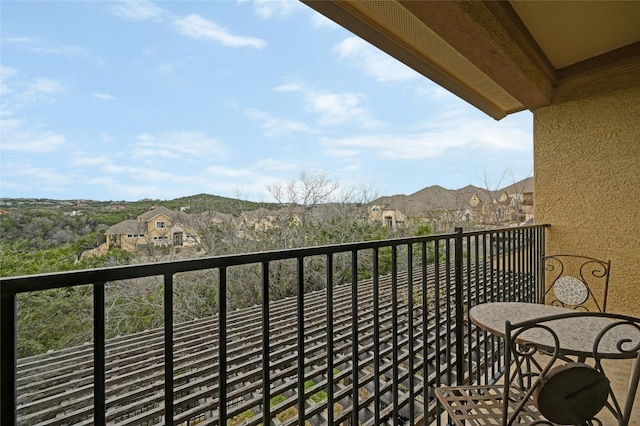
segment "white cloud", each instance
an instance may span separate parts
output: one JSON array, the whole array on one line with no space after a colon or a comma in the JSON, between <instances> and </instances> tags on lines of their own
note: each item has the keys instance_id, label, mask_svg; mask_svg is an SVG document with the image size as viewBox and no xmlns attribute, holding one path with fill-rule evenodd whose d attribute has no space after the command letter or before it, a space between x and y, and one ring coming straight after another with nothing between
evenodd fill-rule
<instances>
[{"instance_id":1,"label":"white cloud","mask_svg":"<svg viewBox=\"0 0 640 426\"><path fill-rule=\"evenodd\" d=\"M336 149L332 148L327 150L324 152L328 155L336 157L346 157L350 158L357 157L363 151L356 149Z\"/></svg>"},{"instance_id":2,"label":"white cloud","mask_svg":"<svg viewBox=\"0 0 640 426\"><path fill-rule=\"evenodd\" d=\"M336 139L324 139L323 144L326 148L325 153L332 156L345 157L358 157L367 153L370 157L388 160L406 160L432 158L450 155L450 151L455 149L474 150L489 152L526 151L532 146L531 136L518 127L461 117L446 119L434 119L424 129L410 133L358 135Z\"/></svg>"},{"instance_id":3,"label":"white cloud","mask_svg":"<svg viewBox=\"0 0 640 426\"><path fill-rule=\"evenodd\" d=\"M289 0L253 0L254 11L256 15L263 19L267 19L275 15L285 16L283 17L289 16L293 13L295 9L301 6L300 2ZM237 2L241 3L246 2L246 0L240 0Z\"/></svg>"},{"instance_id":4,"label":"white cloud","mask_svg":"<svg viewBox=\"0 0 640 426\"><path fill-rule=\"evenodd\" d=\"M275 117L269 113L251 108L246 110L246 115L252 119L261 122L266 136L274 139L295 133L303 133L308 134L313 133L313 130L303 122L283 119Z\"/></svg>"},{"instance_id":5,"label":"white cloud","mask_svg":"<svg viewBox=\"0 0 640 426\"><path fill-rule=\"evenodd\" d=\"M415 79L420 76L417 72L381 51L371 45L362 39L356 36L345 39L334 47L340 58L349 60L356 66L363 69L366 73L372 76L379 82L387 82L406 81Z\"/></svg>"},{"instance_id":6,"label":"white cloud","mask_svg":"<svg viewBox=\"0 0 640 426\"><path fill-rule=\"evenodd\" d=\"M436 100L458 100L458 98L450 92L442 87L434 83L429 83L431 84L417 86L414 91L417 96L425 97Z\"/></svg>"},{"instance_id":7,"label":"white cloud","mask_svg":"<svg viewBox=\"0 0 640 426\"><path fill-rule=\"evenodd\" d=\"M55 96L64 93L66 90L64 86L56 80L45 78L39 78L26 82L11 80L10 84L6 84L9 79L6 77L13 77L17 75L17 71L10 68L3 70L2 78L2 115L10 115L21 109L27 108L41 104L54 102Z\"/></svg>"},{"instance_id":8,"label":"white cloud","mask_svg":"<svg viewBox=\"0 0 640 426\"><path fill-rule=\"evenodd\" d=\"M290 161L284 161L277 159L273 159L271 158L262 160L256 163L255 168L261 170L276 171L278 172L295 170L299 168L299 166Z\"/></svg>"},{"instance_id":9,"label":"white cloud","mask_svg":"<svg viewBox=\"0 0 640 426\"><path fill-rule=\"evenodd\" d=\"M38 167L28 163L23 162L3 165L1 185L3 189L9 189L20 192L27 193L35 188L43 191L56 192L66 191L73 182L73 178L69 173L60 171L53 167Z\"/></svg>"},{"instance_id":10,"label":"white cloud","mask_svg":"<svg viewBox=\"0 0 640 426\"><path fill-rule=\"evenodd\" d=\"M198 159L211 156L226 156L226 149L218 139L209 137L197 131L175 131L157 136L146 134L139 135L132 149L132 155L137 159L145 160L152 163L156 163L162 159L179 159L186 162L189 159Z\"/></svg>"},{"instance_id":11,"label":"white cloud","mask_svg":"<svg viewBox=\"0 0 640 426\"><path fill-rule=\"evenodd\" d=\"M9 104L5 101L9 95L11 91L10 87L7 83L7 81L18 74L16 69L0 65L0 95L2 95L1 107L1 111L0 115L10 115L10 111Z\"/></svg>"},{"instance_id":12,"label":"white cloud","mask_svg":"<svg viewBox=\"0 0 640 426\"><path fill-rule=\"evenodd\" d=\"M321 125L328 126L333 126L348 123L355 123L367 127L374 127L382 125L384 123L372 119L367 111L359 105L364 97L364 95L353 93L337 93L325 92L309 88L297 83L288 83L277 87L275 90L286 92L301 92L305 98L306 104L306 109L319 115L318 121Z\"/></svg>"},{"instance_id":13,"label":"white cloud","mask_svg":"<svg viewBox=\"0 0 640 426\"><path fill-rule=\"evenodd\" d=\"M103 156L97 155L75 154L70 157L70 163L75 166L84 167L103 167L112 164L113 160L118 156L114 154L108 156L102 155Z\"/></svg>"},{"instance_id":14,"label":"white cloud","mask_svg":"<svg viewBox=\"0 0 640 426\"><path fill-rule=\"evenodd\" d=\"M25 37L20 36L16 37L2 37L2 43L10 45L39 54L48 54L68 56L84 56L88 54L83 48L73 45L52 45L40 38L36 37Z\"/></svg>"},{"instance_id":15,"label":"white cloud","mask_svg":"<svg viewBox=\"0 0 640 426\"><path fill-rule=\"evenodd\" d=\"M253 173L249 170L240 168L223 166L209 166L205 171L207 174L216 176L217 177L223 177L227 178L232 177L232 178L245 177L249 176Z\"/></svg>"},{"instance_id":16,"label":"white cloud","mask_svg":"<svg viewBox=\"0 0 640 426\"><path fill-rule=\"evenodd\" d=\"M258 38L237 36L230 33L225 29L215 23L195 14L192 14L185 17L174 20L174 25L179 34L198 39L206 39L216 41L226 46L233 47L242 47L247 46L257 48L263 48L267 43L263 40Z\"/></svg>"},{"instance_id":17,"label":"white cloud","mask_svg":"<svg viewBox=\"0 0 640 426\"><path fill-rule=\"evenodd\" d=\"M120 0L118 5L112 7L111 10L117 16L133 20L144 21L148 20L157 21L161 21L166 18L169 14L166 10L161 8L146 0Z\"/></svg>"},{"instance_id":18,"label":"white cloud","mask_svg":"<svg viewBox=\"0 0 640 426\"><path fill-rule=\"evenodd\" d=\"M115 99L112 95L103 93L94 92L92 95L95 98L105 100L113 100Z\"/></svg>"},{"instance_id":19,"label":"white cloud","mask_svg":"<svg viewBox=\"0 0 640 426\"><path fill-rule=\"evenodd\" d=\"M342 28L340 25L323 15L319 13L313 13L311 16L311 21L313 26L319 28L326 28L332 30Z\"/></svg>"},{"instance_id":20,"label":"white cloud","mask_svg":"<svg viewBox=\"0 0 640 426\"><path fill-rule=\"evenodd\" d=\"M10 120L0 120L2 147L3 151L25 152L32 153L49 153L61 150L66 146L65 136L49 131L44 131L37 128L26 128L24 119L12 119Z\"/></svg>"}]
</instances>

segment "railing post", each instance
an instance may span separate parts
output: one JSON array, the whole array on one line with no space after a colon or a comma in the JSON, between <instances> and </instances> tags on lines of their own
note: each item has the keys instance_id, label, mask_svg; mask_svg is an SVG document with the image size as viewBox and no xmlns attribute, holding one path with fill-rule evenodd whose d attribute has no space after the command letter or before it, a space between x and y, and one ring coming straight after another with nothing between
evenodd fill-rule
<instances>
[{"instance_id":1,"label":"railing post","mask_svg":"<svg viewBox=\"0 0 640 426\"><path fill-rule=\"evenodd\" d=\"M455 299L454 303L455 309L455 342L456 364L456 385L463 385L464 367L464 317L463 294L463 234L462 236L463 228L456 226L455 231L454 263L455 269Z\"/></svg>"},{"instance_id":2,"label":"railing post","mask_svg":"<svg viewBox=\"0 0 640 426\"><path fill-rule=\"evenodd\" d=\"M0 308L0 363L1 367L0 372L1 381L0 392L0 424L9 426L17 424L17 355L16 330L17 326L16 321L17 316L16 311L16 294L1 295Z\"/></svg>"}]
</instances>

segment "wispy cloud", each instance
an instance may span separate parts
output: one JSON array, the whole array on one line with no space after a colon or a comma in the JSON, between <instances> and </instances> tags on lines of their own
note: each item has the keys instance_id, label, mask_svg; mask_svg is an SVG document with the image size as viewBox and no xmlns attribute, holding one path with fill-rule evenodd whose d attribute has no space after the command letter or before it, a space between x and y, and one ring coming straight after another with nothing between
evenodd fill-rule
<instances>
[{"instance_id":1,"label":"wispy cloud","mask_svg":"<svg viewBox=\"0 0 640 426\"><path fill-rule=\"evenodd\" d=\"M227 30L213 22L195 14L192 14L185 17L176 19L173 24L179 34L198 39L206 39L216 41L226 46L233 47L242 47L247 46L260 49L267 45L266 41L258 38L233 35Z\"/></svg>"},{"instance_id":2,"label":"wispy cloud","mask_svg":"<svg viewBox=\"0 0 640 426\"><path fill-rule=\"evenodd\" d=\"M333 139L324 138L325 154L338 157L353 158L365 155L375 158L389 160L412 160L441 157L450 155L451 150L462 149L466 151L474 150L487 152L524 151L528 150L532 144L530 135L526 134L523 130L515 126L495 125L489 125L484 121L461 118L450 118L438 125L438 120L434 120L424 129L410 133L365 134Z\"/></svg>"},{"instance_id":3,"label":"wispy cloud","mask_svg":"<svg viewBox=\"0 0 640 426\"><path fill-rule=\"evenodd\" d=\"M2 95L2 106L3 114L5 113L4 111L8 105L5 105L5 98L11 91L10 85L8 83L9 80L18 74L17 70L13 68L0 65L0 95Z\"/></svg>"},{"instance_id":4,"label":"wispy cloud","mask_svg":"<svg viewBox=\"0 0 640 426\"><path fill-rule=\"evenodd\" d=\"M251 175L251 171L246 169L224 166L211 166L204 171L208 174L214 175L220 177L231 177L235 178L240 177L247 176Z\"/></svg>"},{"instance_id":5,"label":"wispy cloud","mask_svg":"<svg viewBox=\"0 0 640 426\"><path fill-rule=\"evenodd\" d=\"M133 20L143 21L150 20L159 22L170 16L169 12L161 8L146 0L121 0L119 3L111 8L112 12L117 16Z\"/></svg>"},{"instance_id":6,"label":"wispy cloud","mask_svg":"<svg viewBox=\"0 0 640 426\"><path fill-rule=\"evenodd\" d=\"M275 171L275 172L290 171L299 169L299 166L290 161L284 161L277 159L264 159L256 163L256 168L260 170L267 170L272 172Z\"/></svg>"},{"instance_id":7,"label":"wispy cloud","mask_svg":"<svg viewBox=\"0 0 640 426\"><path fill-rule=\"evenodd\" d=\"M212 21L197 14L189 14L185 16L177 16L147 0L121 0L119 4L114 6L110 9L114 15L127 19L139 21L170 22L177 33L191 38L215 41L229 47L252 47L260 49L267 45L267 41L253 37L247 37L233 34L228 30ZM269 1L264 7L264 12L286 8L286 6L269 5Z\"/></svg>"},{"instance_id":8,"label":"wispy cloud","mask_svg":"<svg viewBox=\"0 0 640 426\"><path fill-rule=\"evenodd\" d=\"M8 45L29 51L33 53L69 56L85 56L89 53L84 49L76 45L56 44L52 44L38 37L21 37L1 37L2 44Z\"/></svg>"},{"instance_id":9,"label":"wispy cloud","mask_svg":"<svg viewBox=\"0 0 640 426\"><path fill-rule=\"evenodd\" d=\"M276 117L269 113L252 108L250 108L245 111L246 115L252 119L260 122L264 130L266 136L274 139L292 134L301 133L309 134L314 132L307 124L299 121L289 120Z\"/></svg>"},{"instance_id":10,"label":"wispy cloud","mask_svg":"<svg viewBox=\"0 0 640 426\"><path fill-rule=\"evenodd\" d=\"M311 16L311 21L314 27L320 28L324 28L328 29L333 30L340 28L340 25L323 15L319 13L313 13Z\"/></svg>"},{"instance_id":11,"label":"wispy cloud","mask_svg":"<svg viewBox=\"0 0 640 426\"><path fill-rule=\"evenodd\" d=\"M286 17L292 15L296 9L302 6L298 1L284 0L250 0L253 5L255 14L263 19L267 19L276 16ZM238 0L238 3L244 3L249 2L249 0Z\"/></svg>"},{"instance_id":12,"label":"wispy cloud","mask_svg":"<svg viewBox=\"0 0 640 426\"><path fill-rule=\"evenodd\" d=\"M99 99L106 100L112 100L116 99L112 95L103 93L94 92L93 94L92 92L92 97Z\"/></svg>"},{"instance_id":13,"label":"wispy cloud","mask_svg":"<svg viewBox=\"0 0 640 426\"><path fill-rule=\"evenodd\" d=\"M51 193L66 191L73 182L73 178L69 173L65 173L54 167L39 167L26 162L8 164L4 165L2 172L2 180L1 184L2 188L17 191L30 191L33 187L37 187L46 192L53 192Z\"/></svg>"},{"instance_id":14,"label":"wispy cloud","mask_svg":"<svg viewBox=\"0 0 640 426\"><path fill-rule=\"evenodd\" d=\"M47 78L37 78L27 81L13 78L20 76L16 69L2 67L2 115L6 116L14 114L18 110L32 107L41 104L54 102L57 95L63 94L66 89L61 83L55 80Z\"/></svg>"},{"instance_id":15,"label":"wispy cloud","mask_svg":"<svg viewBox=\"0 0 640 426\"><path fill-rule=\"evenodd\" d=\"M304 97L306 104L306 109L318 115L318 123L324 126L333 126L348 123L355 123L367 127L376 127L382 125L383 123L372 118L365 108L361 107L361 102L364 98L364 95L350 92L344 93L334 93L318 90L296 83L289 83L276 87L276 91L289 92L300 92Z\"/></svg>"},{"instance_id":16,"label":"wispy cloud","mask_svg":"<svg viewBox=\"0 0 640 426\"><path fill-rule=\"evenodd\" d=\"M351 63L360 68L380 82L391 82L412 80L418 78L419 74L407 66L390 57L389 55L375 48L359 37L350 37L345 39L334 47L334 51L338 53L339 58L351 61Z\"/></svg>"},{"instance_id":17,"label":"wispy cloud","mask_svg":"<svg viewBox=\"0 0 640 426\"><path fill-rule=\"evenodd\" d=\"M51 131L41 130L37 128L29 128L25 119L11 119L9 120L0 120L0 128L3 128L0 132L2 141L2 151L8 151L34 153L35 154L41 153L43 154L58 151L66 146L66 141L64 136Z\"/></svg>"},{"instance_id":18,"label":"wispy cloud","mask_svg":"<svg viewBox=\"0 0 640 426\"><path fill-rule=\"evenodd\" d=\"M164 160L180 159L182 161L188 161L205 157L226 155L226 149L218 139L207 136L201 132L193 131L175 131L155 136L148 134L143 134L138 136L132 150L132 156L137 159L153 162Z\"/></svg>"}]
</instances>

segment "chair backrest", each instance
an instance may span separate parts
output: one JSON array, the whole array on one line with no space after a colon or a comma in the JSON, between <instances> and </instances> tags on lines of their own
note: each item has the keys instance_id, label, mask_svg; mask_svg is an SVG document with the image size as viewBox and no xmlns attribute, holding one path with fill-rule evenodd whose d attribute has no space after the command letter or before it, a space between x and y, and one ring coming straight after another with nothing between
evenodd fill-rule
<instances>
[{"instance_id":1,"label":"chair backrest","mask_svg":"<svg viewBox=\"0 0 640 426\"><path fill-rule=\"evenodd\" d=\"M539 412L547 419L556 424L585 424L589 421L603 418L603 408L608 407L609 415L615 417L621 426L628 426L640 376L640 318L609 313L576 311L505 325L505 369L504 392L523 395L522 399L512 397L504 399L503 418L505 425L517 424L527 408L527 402L533 400ZM625 368L614 370L619 374L630 371L626 387L622 391L616 386L615 392L610 384L612 367L615 362L624 364ZM585 362L567 361L567 355L575 355L577 350L588 357ZM509 401L521 400L521 404L515 406ZM633 367L629 370L627 362L633 362Z\"/></svg>"},{"instance_id":2,"label":"chair backrest","mask_svg":"<svg viewBox=\"0 0 640 426\"><path fill-rule=\"evenodd\" d=\"M565 254L543 256L543 261L546 287L545 292L545 303L581 310L606 312L606 308L611 261L603 260L585 256Z\"/></svg>"}]
</instances>

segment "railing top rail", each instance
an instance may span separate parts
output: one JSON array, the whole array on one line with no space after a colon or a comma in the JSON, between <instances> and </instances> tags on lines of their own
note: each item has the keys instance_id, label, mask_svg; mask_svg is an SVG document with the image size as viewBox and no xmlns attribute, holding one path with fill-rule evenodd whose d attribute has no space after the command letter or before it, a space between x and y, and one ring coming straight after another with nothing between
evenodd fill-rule
<instances>
[{"instance_id":1,"label":"railing top rail","mask_svg":"<svg viewBox=\"0 0 640 426\"><path fill-rule=\"evenodd\" d=\"M312 256L409 244L450 239L461 235L455 232L449 233L360 242L337 244L259 252L206 257L201 258L129 265L21 276L7 277L0 277L0 296L19 294L18 293L99 283L117 280L130 279L152 276L159 276L184 272L211 269L228 266L234 266ZM464 231L462 236L474 236L499 233L517 230L541 228L550 225L532 225L525 226L477 231Z\"/></svg>"}]
</instances>

